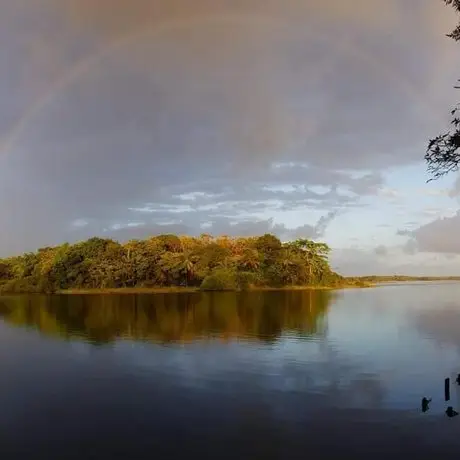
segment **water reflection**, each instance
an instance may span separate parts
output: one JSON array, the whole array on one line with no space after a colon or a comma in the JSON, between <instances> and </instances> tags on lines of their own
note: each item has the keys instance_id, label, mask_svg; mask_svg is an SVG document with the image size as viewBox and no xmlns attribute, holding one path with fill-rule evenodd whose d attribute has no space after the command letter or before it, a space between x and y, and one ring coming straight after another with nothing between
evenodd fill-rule
<instances>
[{"instance_id":1,"label":"water reflection","mask_svg":"<svg viewBox=\"0 0 460 460\"><path fill-rule=\"evenodd\" d=\"M460 349L460 308L457 302L451 304L439 305L434 309L423 309L412 313L411 318L417 329L422 335L429 338L440 345L452 345Z\"/></svg>"},{"instance_id":2,"label":"water reflection","mask_svg":"<svg viewBox=\"0 0 460 460\"><path fill-rule=\"evenodd\" d=\"M2 298L0 302L0 317L9 324L33 327L44 334L68 338L80 337L94 344L111 342L120 338L151 341L163 343L174 342L186 342L209 338L257 340L267 342L274 342L284 334L307 338L324 335L327 329L326 316L327 310L334 294L326 291L280 291L275 292L221 293L168 294L158 295L62 296L15 296Z\"/></svg>"},{"instance_id":3,"label":"water reflection","mask_svg":"<svg viewBox=\"0 0 460 460\"><path fill-rule=\"evenodd\" d=\"M137 363L142 368L161 373L168 369L169 378L188 388L204 388L210 392L217 380L221 386L229 384L233 390L240 389L243 393L250 389L255 394L261 391L303 394L304 402L315 408L320 400L323 408L354 407L381 408L385 392L378 375L351 363L343 353L327 340L327 316L329 307L337 294L325 291L273 291L242 293L201 293L189 294L94 296L22 296L3 298L0 304L0 316L7 324L34 328L43 334L68 340L81 339L93 345L112 343L120 339L158 343L197 343L206 340L257 342L267 345L278 343L276 347L259 348L245 347L237 349L223 348L190 349L190 353L173 349L164 354L152 347L145 351L138 347L117 347L118 356L125 354L130 365ZM242 367L251 371L248 376Z\"/></svg>"},{"instance_id":4,"label":"water reflection","mask_svg":"<svg viewBox=\"0 0 460 460\"><path fill-rule=\"evenodd\" d=\"M391 286L372 290L347 290L339 295L326 292L197 293L192 295L0 297L0 458L11 458L134 458L167 458L191 455L201 459L206 451L223 458L306 458L330 458L352 453L352 458L387 457L391 455L436 458L459 451L458 425L460 417L450 417L447 405L458 411L460 398L455 393L448 404L442 399L442 379L458 369L459 349L450 345L437 346L434 336L454 341L442 326L428 332L422 325L449 323L455 327L455 308L438 310L459 296L459 287L451 286L442 291L433 287ZM433 399L427 412L419 405L424 395Z\"/></svg>"}]
</instances>

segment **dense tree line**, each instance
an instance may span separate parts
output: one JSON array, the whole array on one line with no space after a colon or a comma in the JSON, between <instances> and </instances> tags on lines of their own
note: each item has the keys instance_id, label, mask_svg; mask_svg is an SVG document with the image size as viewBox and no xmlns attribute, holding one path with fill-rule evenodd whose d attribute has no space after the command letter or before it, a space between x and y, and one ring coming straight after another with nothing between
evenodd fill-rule
<instances>
[{"instance_id":1,"label":"dense tree line","mask_svg":"<svg viewBox=\"0 0 460 460\"><path fill-rule=\"evenodd\" d=\"M234 293L207 293L197 292L185 295L180 294L136 295L47 296L43 295L29 296L3 296L0 301L0 319L12 325L32 327L47 335L72 340L80 338L96 345L107 343L120 339L143 340L162 343L191 341L204 338L230 340L237 338L269 342L275 341L284 333L305 337L324 334L326 330L326 315L328 307L335 295L332 291L305 290L271 292L257 291Z\"/></svg>"},{"instance_id":2,"label":"dense tree line","mask_svg":"<svg viewBox=\"0 0 460 460\"><path fill-rule=\"evenodd\" d=\"M205 234L197 237L169 235L158 235L145 240L134 240L123 244L109 239L93 238L83 242L39 249L37 252L0 260L0 283L2 292L52 292L70 289L100 289L109 288L187 286L200 287L206 290L231 290L262 286L280 287L302 285L337 285L345 280L332 271L328 262L329 246L304 239L283 243L275 236L268 234L259 237L233 238L227 236L215 237Z\"/></svg>"}]
</instances>

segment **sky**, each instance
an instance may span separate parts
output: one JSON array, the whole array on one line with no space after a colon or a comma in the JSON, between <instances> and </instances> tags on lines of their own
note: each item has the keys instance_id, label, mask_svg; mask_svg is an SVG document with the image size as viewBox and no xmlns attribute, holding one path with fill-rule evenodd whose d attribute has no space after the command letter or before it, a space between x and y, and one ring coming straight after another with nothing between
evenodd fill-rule
<instances>
[{"instance_id":1,"label":"sky","mask_svg":"<svg viewBox=\"0 0 460 460\"><path fill-rule=\"evenodd\" d=\"M327 242L332 248L331 265L346 275L371 274L460 275L460 176L454 174L430 183L423 159L428 140L449 128L450 111L459 95L453 87L460 73L460 45L446 37L459 20L454 11L439 0L129 0L0 0L0 257L98 235L123 241L162 233L231 235L240 236L274 233L284 241L300 237Z\"/></svg>"}]
</instances>

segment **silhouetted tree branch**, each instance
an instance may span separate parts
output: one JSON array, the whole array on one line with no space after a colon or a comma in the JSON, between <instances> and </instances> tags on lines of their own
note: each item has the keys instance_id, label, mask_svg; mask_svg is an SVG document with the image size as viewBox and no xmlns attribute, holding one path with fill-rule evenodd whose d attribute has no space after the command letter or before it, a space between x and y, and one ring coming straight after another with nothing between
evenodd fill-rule
<instances>
[{"instance_id":1,"label":"silhouetted tree branch","mask_svg":"<svg viewBox=\"0 0 460 460\"><path fill-rule=\"evenodd\" d=\"M458 115L460 111L460 105L458 105L450 112L453 118L451 122L451 130L432 139L429 142L425 156L428 171L432 177L428 181L436 179L450 172L459 170L460 164L460 119ZM446 36L460 42L460 22L455 29ZM460 14L460 0L443 0L446 4L452 6ZM460 85L453 88L460 89Z\"/></svg>"}]
</instances>

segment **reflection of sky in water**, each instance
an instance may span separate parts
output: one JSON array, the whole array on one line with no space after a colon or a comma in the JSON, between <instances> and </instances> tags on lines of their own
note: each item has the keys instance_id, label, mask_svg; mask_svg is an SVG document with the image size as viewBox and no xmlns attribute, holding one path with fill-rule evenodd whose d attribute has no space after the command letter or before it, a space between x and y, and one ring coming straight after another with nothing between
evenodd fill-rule
<instances>
[{"instance_id":1,"label":"reflection of sky in water","mask_svg":"<svg viewBox=\"0 0 460 460\"><path fill-rule=\"evenodd\" d=\"M460 292L460 285L445 286L440 302L440 285L418 286L416 291L410 286L394 286L370 290L346 290L330 308L327 320L327 335L307 339L286 334L273 344L237 342L199 342L185 345L173 344L166 347L125 341L118 342L115 347L117 360L125 366L138 368L148 378L160 373L167 376L179 386L210 391L218 387L220 392L245 391L257 391L277 394L293 392L326 397L331 404L341 407L378 407L408 410L418 410L422 396L432 397L431 414L445 411L443 396L443 382L445 377L454 377L460 370L459 348L454 344L444 343L418 327L417 318L427 312L435 312L446 299L450 303ZM457 391L453 386L451 395L453 405L457 403ZM437 321L442 324L442 314ZM458 342L460 346L460 328ZM445 330L438 325L438 330Z\"/></svg>"},{"instance_id":2,"label":"reflection of sky in water","mask_svg":"<svg viewBox=\"0 0 460 460\"><path fill-rule=\"evenodd\" d=\"M6 433L11 445L28 448L31 453L44 452L58 437L65 446L86 443L86 451L106 452L124 448L139 455L150 442L157 447L168 437L174 440L164 447L170 453L172 447L180 454L201 450L196 440L206 443L219 455L228 452L228 458L253 458L237 453L244 446L259 445L271 452L276 448L300 454L296 458L305 458L306 449L322 448L333 449L340 455L343 445L359 447L365 442L370 452L393 446L396 452L425 452L427 445L452 447L451 452L458 452L458 419L449 420L443 414L447 404L443 400L443 379L460 371L460 310L455 299L460 299L460 284L447 286L395 286L366 290L346 290L328 308L323 328L314 333L298 333L294 327L271 342L242 335L228 339L207 337L203 322L196 324L201 337L184 343L175 342L163 343L160 334L150 341L120 340L88 344L74 337L67 341L34 326L18 328L0 318L0 433ZM54 332L55 325L46 311L31 309L43 326ZM110 328L106 321L98 322L96 316L86 316L71 324L90 324L94 328ZM420 406L422 395L434 398L429 412L421 415ZM130 323L112 323L112 328L153 326L157 323ZM458 409L457 390L453 387L451 404ZM108 317L112 319L126 310L120 309ZM23 433L27 433L29 443L23 444ZM96 304L93 314L103 314ZM258 329L244 328L248 334ZM166 309L175 314L181 310ZM109 433L104 437L101 427Z\"/></svg>"},{"instance_id":3,"label":"reflection of sky in water","mask_svg":"<svg viewBox=\"0 0 460 460\"><path fill-rule=\"evenodd\" d=\"M410 408L413 400L417 405L420 398L425 395L433 398L432 411L444 411L444 378L453 376L460 372L460 362L458 350L454 345L445 342L440 344L434 336L419 328L417 318L425 312L432 312L443 325L450 320L442 315L442 304L456 298L460 299L460 284L438 285L428 285L419 286L392 286L373 290L347 291L331 309L328 317L329 323L329 340L348 353L356 361L364 363L369 372L376 372L386 390L385 397L386 407ZM452 391L452 402L456 403L456 391ZM460 300L457 300L457 307L460 315Z\"/></svg>"}]
</instances>

